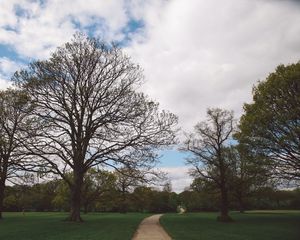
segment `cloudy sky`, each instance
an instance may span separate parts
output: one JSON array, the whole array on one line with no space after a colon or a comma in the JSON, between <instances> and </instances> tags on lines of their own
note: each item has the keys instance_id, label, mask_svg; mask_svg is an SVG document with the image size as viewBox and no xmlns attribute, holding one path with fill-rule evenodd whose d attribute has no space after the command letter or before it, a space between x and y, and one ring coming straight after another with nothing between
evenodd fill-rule
<instances>
[{"instance_id":1,"label":"cloudy sky","mask_svg":"<svg viewBox=\"0 0 300 240\"><path fill-rule=\"evenodd\" d=\"M45 59L57 47L70 40L75 31L81 31L104 40L118 42L133 59L143 67L146 81L143 90L152 98L160 102L162 108L167 109L178 115L183 131L191 131L194 124L205 118L207 107L220 107L234 110L237 118L241 115L243 103L251 101L251 88L258 80L262 80L280 64L296 63L300 58L300 1L293 0L228 0L224 1L214 0L112 0L0 0L0 89L9 86L9 80L13 72L36 59ZM190 180L186 174L187 168L184 164L184 154L169 150L163 158L161 166L170 173L174 190L181 190L188 185Z\"/></svg>"}]
</instances>

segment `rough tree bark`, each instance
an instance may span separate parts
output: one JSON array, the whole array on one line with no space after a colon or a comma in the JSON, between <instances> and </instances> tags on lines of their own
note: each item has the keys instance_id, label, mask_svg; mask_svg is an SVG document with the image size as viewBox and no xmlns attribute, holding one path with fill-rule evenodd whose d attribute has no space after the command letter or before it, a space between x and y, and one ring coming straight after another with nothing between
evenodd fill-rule
<instances>
[{"instance_id":1,"label":"rough tree bark","mask_svg":"<svg viewBox=\"0 0 300 240\"><path fill-rule=\"evenodd\" d=\"M228 189L226 181L227 181L226 176L226 169L224 169L224 165L221 160L220 169L220 183L221 201L221 208L220 215L218 218L219 221L227 222L232 220L229 216L229 210L228 193Z\"/></svg>"},{"instance_id":2,"label":"rough tree bark","mask_svg":"<svg viewBox=\"0 0 300 240\"><path fill-rule=\"evenodd\" d=\"M218 218L219 221L227 222L232 220L229 216L229 210L228 195L228 191L226 186L222 184L221 185L220 187L221 191L221 203L220 216Z\"/></svg>"},{"instance_id":3,"label":"rough tree bark","mask_svg":"<svg viewBox=\"0 0 300 240\"><path fill-rule=\"evenodd\" d=\"M245 206L243 198L243 196L239 196L238 198L239 210L240 213L244 213L245 211Z\"/></svg>"},{"instance_id":4,"label":"rough tree bark","mask_svg":"<svg viewBox=\"0 0 300 240\"><path fill-rule=\"evenodd\" d=\"M83 183L83 174L79 171L74 170L74 179L73 183L71 187L71 208L69 218L68 216L67 220L75 222L82 222L82 219L80 215L81 201L82 196L81 195Z\"/></svg>"},{"instance_id":5,"label":"rough tree bark","mask_svg":"<svg viewBox=\"0 0 300 240\"><path fill-rule=\"evenodd\" d=\"M5 180L1 180L3 179L1 177L0 184L0 219L2 219L3 204L4 196L5 184Z\"/></svg>"}]
</instances>

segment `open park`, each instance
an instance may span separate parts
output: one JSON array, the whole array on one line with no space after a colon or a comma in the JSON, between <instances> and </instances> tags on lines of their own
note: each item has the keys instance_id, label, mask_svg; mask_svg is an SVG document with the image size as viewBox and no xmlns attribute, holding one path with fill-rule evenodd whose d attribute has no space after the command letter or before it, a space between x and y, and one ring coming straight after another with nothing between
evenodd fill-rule
<instances>
[{"instance_id":1,"label":"open park","mask_svg":"<svg viewBox=\"0 0 300 240\"><path fill-rule=\"evenodd\" d=\"M0 0L0 240L130 240L300 240L300 2L292 0L231 0L223 1L188 0L112 0L108 1L88 0Z\"/></svg>"},{"instance_id":2,"label":"open park","mask_svg":"<svg viewBox=\"0 0 300 240\"><path fill-rule=\"evenodd\" d=\"M198 213L190 213L182 215L176 214L165 214L160 221L162 226L166 229L168 234L175 240L183 240L187 239L196 240L200 239L215 240L247 240L251 239L264 240L295 240L299 239L300 233L299 225L300 219L300 211L278 211L252 211L242 214L235 212L232 215L236 221L228 224L218 223L215 221L217 214L204 212ZM80 223L74 224L63 221L67 215L63 213L45 213L31 212L24 215L21 213L4 213L5 221L1 222L0 229L0 239L19 240L37 240L41 239L50 240L95 240L99 239L112 240L130 240L134 235L138 226L142 219L152 214L132 213L123 214L115 213L92 213L84 216L85 223Z\"/></svg>"}]
</instances>

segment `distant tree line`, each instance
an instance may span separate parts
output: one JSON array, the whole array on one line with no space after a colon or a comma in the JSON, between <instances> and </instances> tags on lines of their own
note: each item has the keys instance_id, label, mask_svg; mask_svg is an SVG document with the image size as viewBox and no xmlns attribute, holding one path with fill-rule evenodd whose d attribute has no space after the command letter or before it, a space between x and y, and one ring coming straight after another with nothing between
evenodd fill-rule
<instances>
[{"instance_id":1,"label":"distant tree line","mask_svg":"<svg viewBox=\"0 0 300 240\"><path fill-rule=\"evenodd\" d=\"M104 174L107 181L103 182L91 182L91 179L87 179L84 184L83 196L81 208L81 211L85 213L94 212L148 212L153 213L176 212L179 205L184 207L188 212L207 211L218 211L221 197L217 190L212 188L212 185L206 184L196 179L191 185L189 189L179 193L172 192L170 187L166 186L161 190L157 188L144 186L130 186L123 192L120 184L117 180L117 176L113 173L105 172ZM68 212L70 209L70 192L63 180L54 180L46 182L29 185L22 185L6 186L3 211L24 211L25 213L29 211L59 211ZM244 201L244 210L257 209L300 209L300 189L286 190L276 189L274 186L270 185L256 189L247 195ZM240 211L239 202L234 193L229 190L229 209ZM102 179L103 173L97 175Z\"/></svg>"},{"instance_id":2,"label":"distant tree line","mask_svg":"<svg viewBox=\"0 0 300 240\"><path fill-rule=\"evenodd\" d=\"M175 212L179 203L178 194L171 192L169 183L166 183L162 191L155 187L147 187L133 177L116 172L102 171L98 171L91 169L87 174L84 180L82 192L81 205L80 210L85 213L92 212L119 212L124 213L133 211L136 212ZM71 207L70 201L71 193L66 184L63 180L56 179L42 183L20 184L12 186L7 186L5 191L4 206L4 211L70 211Z\"/></svg>"}]
</instances>

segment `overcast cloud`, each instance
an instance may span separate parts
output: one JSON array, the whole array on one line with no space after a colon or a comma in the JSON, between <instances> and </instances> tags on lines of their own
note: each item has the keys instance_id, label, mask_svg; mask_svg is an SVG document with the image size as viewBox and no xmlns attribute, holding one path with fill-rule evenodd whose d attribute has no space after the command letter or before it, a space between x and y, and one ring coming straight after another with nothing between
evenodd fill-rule
<instances>
[{"instance_id":1,"label":"overcast cloud","mask_svg":"<svg viewBox=\"0 0 300 240\"><path fill-rule=\"evenodd\" d=\"M187 167L164 167L160 168L161 170L162 171L168 174L168 180L170 180L172 186L172 191L179 193L186 189L189 189L189 187L192 181L192 177L190 177L188 173L189 169L189 167L185 166Z\"/></svg>"},{"instance_id":2,"label":"overcast cloud","mask_svg":"<svg viewBox=\"0 0 300 240\"><path fill-rule=\"evenodd\" d=\"M159 101L163 107L179 115L181 124L184 130L191 129L198 119L202 119L208 107L222 107L235 110L236 114L240 115L243 103L251 100L251 88L258 80L262 80L280 63L288 64L298 61L300 56L300 4L296 1L256 0L229 0L225 1L175 0L130 1L120 0L101 1L89 0L85 1L75 0L51 0L42 2L25 0L11 0L9 1L0 1L0 44L14 51L17 57L1 56L0 61L1 87L4 83L2 79L9 79L11 73L21 65L20 61L28 61L38 58L47 58L56 47L71 39L76 30L84 31L92 35L98 36L108 41L122 41L128 38L126 50L144 69L145 76L147 81L143 88L151 97ZM143 27L132 32L128 31L128 25L131 20L143 22Z\"/></svg>"},{"instance_id":3,"label":"overcast cloud","mask_svg":"<svg viewBox=\"0 0 300 240\"><path fill-rule=\"evenodd\" d=\"M251 100L251 87L259 80L263 80L280 63L288 64L298 61L300 57L300 5L292 1L263 1L247 0L207 1L192 0L186 1L174 0L152 13L146 11L145 18L146 26L143 40L137 39L129 48L130 55L134 56L143 67L148 81L144 90L161 102L164 107L180 115L180 122L184 130L189 129L200 119L204 118L207 107L220 107L232 109L240 116L243 103Z\"/></svg>"},{"instance_id":4,"label":"overcast cloud","mask_svg":"<svg viewBox=\"0 0 300 240\"><path fill-rule=\"evenodd\" d=\"M263 80L279 63L287 64L297 62L300 58L300 5L298 1L278 0L228 0L224 1L214 0L207 1L203 0L112 0L108 1L86 0L54 0L42 1L18 0L0 1L0 88L6 88L11 75L14 71L33 59L48 57L50 52L63 43L70 40L75 31L82 31L109 41L117 41L123 43L126 52L143 67L146 81L143 90L152 98L160 102L162 107L178 114L183 131L189 131L196 122L205 118L207 107L220 107L234 110L238 118L241 114L243 103L251 101L251 88L259 80ZM139 23L139 27L130 24Z\"/></svg>"}]
</instances>

